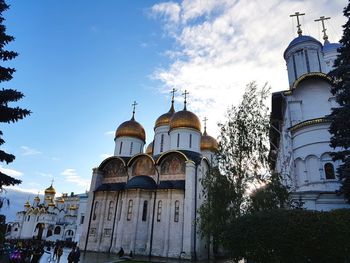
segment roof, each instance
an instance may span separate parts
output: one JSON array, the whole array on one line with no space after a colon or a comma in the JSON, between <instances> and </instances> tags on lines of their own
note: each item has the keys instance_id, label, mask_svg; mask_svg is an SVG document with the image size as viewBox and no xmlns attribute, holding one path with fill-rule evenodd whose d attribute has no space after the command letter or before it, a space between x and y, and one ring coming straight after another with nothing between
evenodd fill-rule
<instances>
[{"instance_id":1,"label":"roof","mask_svg":"<svg viewBox=\"0 0 350 263\"><path fill-rule=\"evenodd\" d=\"M291 48L296 45L300 44L304 42L313 42L317 43L321 48L322 46L321 42L310 36L304 35L300 35L292 40L286 49L284 53L284 57L285 59L286 52Z\"/></svg>"},{"instance_id":2,"label":"roof","mask_svg":"<svg viewBox=\"0 0 350 263\"><path fill-rule=\"evenodd\" d=\"M111 183L109 184L103 184L98 187L94 192L103 191L118 191L123 190L125 189L125 185L127 184L123 183Z\"/></svg>"},{"instance_id":3,"label":"roof","mask_svg":"<svg viewBox=\"0 0 350 263\"><path fill-rule=\"evenodd\" d=\"M140 175L132 178L128 181L125 187L125 189L155 189L157 188L157 184L156 183L151 177L144 175Z\"/></svg>"},{"instance_id":4,"label":"roof","mask_svg":"<svg viewBox=\"0 0 350 263\"><path fill-rule=\"evenodd\" d=\"M328 53L326 52L337 51L337 49L342 47L343 46L339 43L331 43L327 41L327 43L326 41L323 47L323 52Z\"/></svg>"}]
</instances>

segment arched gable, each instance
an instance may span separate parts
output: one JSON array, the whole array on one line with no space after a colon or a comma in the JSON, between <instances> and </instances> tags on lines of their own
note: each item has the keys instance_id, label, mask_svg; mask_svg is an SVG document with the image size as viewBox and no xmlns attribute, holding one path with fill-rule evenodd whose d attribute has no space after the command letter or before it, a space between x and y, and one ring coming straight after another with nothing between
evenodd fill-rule
<instances>
[{"instance_id":1,"label":"arched gable","mask_svg":"<svg viewBox=\"0 0 350 263\"><path fill-rule=\"evenodd\" d=\"M132 176L149 175L155 175L155 163L152 157L146 154L140 154L133 156L129 161L127 165L129 166L127 167L132 167Z\"/></svg>"},{"instance_id":2,"label":"arched gable","mask_svg":"<svg viewBox=\"0 0 350 263\"><path fill-rule=\"evenodd\" d=\"M127 176L126 169L126 165L124 161L124 160L119 157L115 156L105 159L98 168L99 170L103 172L104 176L105 177Z\"/></svg>"},{"instance_id":3,"label":"arched gable","mask_svg":"<svg viewBox=\"0 0 350 263\"><path fill-rule=\"evenodd\" d=\"M329 83L331 83L331 79L325 74L320 72L310 72L312 73L308 73L304 74L297 79L294 83L292 87L292 90L298 87L300 83L304 81L304 80L311 79L315 79L315 78L324 80L328 82Z\"/></svg>"},{"instance_id":4,"label":"arched gable","mask_svg":"<svg viewBox=\"0 0 350 263\"><path fill-rule=\"evenodd\" d=\"M169 151L163 154L158 158L156 163L160 165L160 174L164 175L168 175L185 174L185 162L190 160L186 157L186 155L179 151Z\"/></svg>"}]
</instances>

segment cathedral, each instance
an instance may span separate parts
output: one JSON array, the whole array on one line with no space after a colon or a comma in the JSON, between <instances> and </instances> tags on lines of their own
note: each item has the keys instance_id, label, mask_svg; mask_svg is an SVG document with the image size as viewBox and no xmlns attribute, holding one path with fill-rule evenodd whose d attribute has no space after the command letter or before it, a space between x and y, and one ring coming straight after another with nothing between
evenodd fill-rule
<instances>
[{"instance_id":1,"label":"cathedral","mask_svg":"<svg viewBox=\"0 0 350 263\"><path fill-rule=\"evenodd\" d=\"M271 150L270 154L274 168L284 179L284 183L290 187L292 200L299 205L307 209L328 211L332 209L349 207L341 196L336 193L340 186L340 182L336 176L336 170L340 163L333 161L329 153L335 150L329 146L331 136L328 131L330 123L327 117L331 112L332 108L338 106L334 97L331 92L331 83L327 73L333 69L333 63L337 56L337 50L341 44L329 42L323 22L329 18L322 17L316 21L322 21L323 31L323 43L310 36L303 35L299 22L299 16L304 14L296 13L298 24L298 36L290 42L283 55L286 62L289 82L289 89L272 94L272 103L270 137Z\"/></svg>"},{"instance_id":2,"label":"cathedral","mask_svg":"<svg viewBox=\"0 0 350 263\"><path fill-rule=\"evenodd\" d=\"M93 171L84 227L80 240L80 249L92 251L118 252L121 247L127 253L177 258L195 259L208 258L209 248L206 240L201 240L198 230L196 219L198 215L197 211L203 200L202 193L201 180L214 161L214 154L218 147L217 141L207 134L205 126L203 133L201 123L198 117L186 108L186 91L183 111L175 111L174 106L174 89L171 106L168 112L161 115L155 122L153 140L143 152L146 138L145 130L135 118L135 105L131 119L120 124L116 130L115 137L114 155L106 159Z\"/></svg>"},{"instance_id":3,"label":"cathedral","mask_svg":"<svg viewBox=\"0 0 350 263\"><path fill-rule=\"evenodd\" d=\"M37 195L31 204L28 200L24 205L24 210L20 211L16 213L16 218L14 222L9 223L6 233L6 238L11 239L33 239L52 241L60 240L77 242L79 240L83 225L86 207L87 194L74 195L74 192L70 195L64 194L60 197L55 198L56 192L55 188L52 185L45 190L43 200Z\"/></svg>"}]
</instances>

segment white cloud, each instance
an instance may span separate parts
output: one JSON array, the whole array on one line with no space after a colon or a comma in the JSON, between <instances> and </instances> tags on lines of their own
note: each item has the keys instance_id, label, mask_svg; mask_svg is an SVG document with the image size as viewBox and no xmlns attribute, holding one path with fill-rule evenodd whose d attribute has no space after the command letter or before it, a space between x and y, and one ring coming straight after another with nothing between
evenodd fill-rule
<instances>
[{"instance_id":1,"label":"white cloud","mask_svg":"<svg viewBox=\"0 0 350 263\"><path fill-rule=\"evenodd\" d=\"M343 0L334 1L320 0L316 7L313 1L291 1L273 0L261 2L257 0L243 1L221 0L185 0L171 9L174 3L166 2L154 5L151 10L154 14L163 17L165 33L176 41L176 45L165 53L171 61L168 66L155 69L152 76L155 79L160 81L163 89L168 90L172 88L178 89L180 94L186 89L190 92L189 99L189 109L197 113L201 118L206 115L209 119L208 126L209 132L215 134L217 130L215 121L219 121L218 116L223 116L226 109L229 105L238 103L244 91L245 85L255 79L260 86L267 82L272 86L273 91L288 89L286 66L283 57L283 52L290 42L296 35L296 28L289 15L297 10L307 14L301 20L303 33L320 39L319 26L313 20L323 15L332 16L331 25L327 25L330 41L337 41L341 35L341 26L345 21L342 15L343 7L347 5L347 1Z\"/></svg>"},{"instance_id":2,"label":"white cloud","mask_svg":"<svg viewBox=\"0 0 350 263\"><path fill-rule=\"evenodd\" d=\"M106 136L113 136L115 133L115 131L108 131L103 134Z\"/></svg>"},{"instance_id":3,"label":"white cloud","mask_svg":"<svg viewBox=\"0 0 350 263\"><path fill-rule=\"evenodd\" d=\"M33 155L41 154L41 152L35 149L31 148L27 146L21 146L22 151L22 155L26 156Z\"/></svg>"},{"instance_id":4,"label":"white cloud","mask_svg":"<svg viewBox=\"0 0 350 263\"><path fill-rule=\"evenodd\" d=\"M43 190L41 190L37 188L24 188L17 186L8 186L10 187L6 187L6 189L10 189L24 193L28 193L37 195L38 193L42 195L43 194L44 194Z\"/></svg>"},{"instance_id":5,"label":"white cloud","mask_svg":"<svg viewBox=\"0 0 350 263\"><path fill-rule=\"evenodd\" d=\"M76 170L71 168L67 168L69 169L65 169L61 174L61 175L65 176L66 181L69 182L77 184L78 186L83 187L86 189L88 188L90 184L90 180L82 178L83 177L78 176Z\"/></svg>"},{"instance_id":6,"label":"white cloud","mask_svg":"<svg viewBox=\"0 0 350 263\"><path fill-rule=\"evenodd\" d=\"M12 177L20 177L24 174L22 172L12 169L8 168L4 168L1 164L0 167L0 171L5 174Z\"/></svg>"}]
</instances>

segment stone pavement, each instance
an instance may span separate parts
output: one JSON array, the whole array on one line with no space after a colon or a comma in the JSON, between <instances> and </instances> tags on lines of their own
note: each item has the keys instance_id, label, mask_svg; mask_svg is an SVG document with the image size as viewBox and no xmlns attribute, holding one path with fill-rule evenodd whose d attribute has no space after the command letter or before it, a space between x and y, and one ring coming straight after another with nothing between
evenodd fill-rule
<instances>
[{"instance_id":1,"label":"stone pavement","mask_svg":"<svg viewBox=\"0 0 350 263\"><path fill-rule=\"evenodd\" d=\"M89 252L85 253L81 252L80 262L78 263L100 263L113 262L117 260L118 260L118 256L114 254L101 253L97 253ZM59 263L67 263L68 261L67 259L68 255L71 250L67 248L66 247L63 251L63 255L62 255ZM54 260L49 263L57 263L57 260Z\"/></svg>"}]
</instances>

